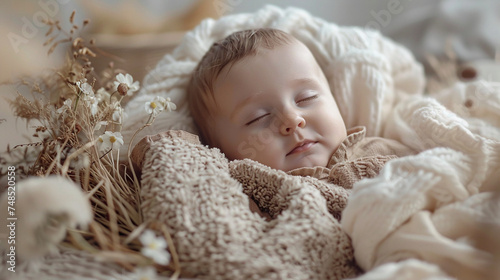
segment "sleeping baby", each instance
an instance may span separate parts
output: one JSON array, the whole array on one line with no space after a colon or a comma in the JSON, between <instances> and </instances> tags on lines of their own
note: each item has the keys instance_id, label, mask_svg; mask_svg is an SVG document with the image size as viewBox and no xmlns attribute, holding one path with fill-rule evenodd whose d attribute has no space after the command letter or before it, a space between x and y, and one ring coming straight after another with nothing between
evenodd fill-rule
<instances>
[{"instance_id":1,"label":"sleeping baby","mask_svg":"<svg viewBox=\"0 0 500 280\"><path fill-rule=\"evenodd\" d=\"M136 166L143 167L141 195L144 218L165 223L173 233L184 271L193 271L212 279L345 279L359 274L350 239L341 227L340 222L354 183L364 178L375 177L388 160L415 152L397 141L374 137L365 137L365 127L347 128L330 88L328 81L312 53L303 43L285 32L273 29L257 29L236 32L212 45L193 71L187 88L188 102L192 116L198 126L199 136L180 130L170 130L146 137L137 144L131 156Z\"/></svg>"},{"instance_id":2,"label":"sleeping baby","mask_svg":"<svg viewBox=\"0 0 500 280\"><path fill-rule=\"evenodd\" d=\"M355 127L347 130L326 78L313 55L305 45L289 34L276 29L255 29L236 32L222 40L213 44L195 69L187 90L190 111L199 129L202 141L212 147L217 147L231 160L249 158L272 168L285 171L293 175L309 176L324 180L349 188L359 179L376 176L387 160L397 157L414 154L413 150L396 141L377 137L365 137L365 127Z\"/></svg>"},{"instance_id":3,"label":"sleeping baby","mask_svg":"<svg viewBox=\"0 0 500 280\"><path fill-rule=\"evenodd\" d=\"M249 159L269 167L296 176L311 177L349 190L360 179L375 177L388 160L416 153L412 149L394 140L377 137L365 137L365 127L355 127L347 129L324 73L308 48L293 36L280 30L267 28L236 32L211 46L193 72L187 91L191 114L197 125L203 143L220 149L228 159L232 161L233 171L237 173L234 167L246 165L235 160ZM197 136L183 131L169 131L145 138L133 149L132 158L139 170L146 152L151 143L163 137L179 137L196 144L200 143ZM262 185L251 187L247 185L243 190L250 198L250 209L269 219L263 198L251 193L265 194L270 186ZM334 212L333 216L340 220L340 213ZM234 178L245 184L238 176L232 174Z\"/></svg>"}]
</instances>

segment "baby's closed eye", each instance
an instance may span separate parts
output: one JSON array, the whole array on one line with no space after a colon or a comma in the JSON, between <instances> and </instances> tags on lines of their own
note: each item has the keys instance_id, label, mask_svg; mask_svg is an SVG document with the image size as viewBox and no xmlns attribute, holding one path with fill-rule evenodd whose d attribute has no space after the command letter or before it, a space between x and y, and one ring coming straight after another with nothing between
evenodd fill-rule
<instances>
[{"instance_id":1,"label":"baby's closed eye","mask_svg":"<svg viewBox=\"0 0 500 280\"><path fill-rule=\"evenodd\" d=\"M263 120L268 116L271 114L267 113L262 115L261 115L253 119L245 124L247 126L249 126L255 123L259 123L258 122Z\"/></svg>"},{"instance_id":2,"label":"baby's closed eye","mask_svg":"<svg viewBox=\"0 0 500 280\"><path fill-rule=\"evenodd\" d=\"M316 94L314 95L300 99L297 101L295 102L298 104L306 102L311 101L318 98L319 97L318 94Z\"/></svg>"}]
</instances>

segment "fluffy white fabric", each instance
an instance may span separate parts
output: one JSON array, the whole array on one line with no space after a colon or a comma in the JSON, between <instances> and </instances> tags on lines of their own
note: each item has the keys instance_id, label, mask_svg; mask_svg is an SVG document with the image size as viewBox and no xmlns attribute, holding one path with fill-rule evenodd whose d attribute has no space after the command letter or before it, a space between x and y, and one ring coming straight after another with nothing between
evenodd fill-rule
<instances>
[{"instance_id":1,"label":"fluffy white fabric","mask_svg":"<svg viewBox=\"0 0 500 280\"><path fill-rule=\"evenodd\" d=\"M358 280L413 280L417 279L422 280L450 280L455 279L446 275L438 266L412 259L397 263L391 263L385 264L374 269L355 279Z\"/></svg>"},{"instance_id":2,"label":"fluffy white fabric","mask_svg":"<svg viewBox=\"0 0 500 280\"><path fill-rule=\"evenodd\" d=\"M393 111L384 136L396 139L422 152L418 155L394 160L386 164L379 177L358 182L343 213L342 225L352 239L358 264L367 271L381 264L415 258L439 265L447 273L459 279L483 279L493 260L493 254L476 247L473 241L481 222L486 222L500 228L499 200L490 191L500 185L500 140L496 134L500 112L489 109L498 107L500 92L495 85L488 86L489 91L478 91L484 81L468 84L459 84L436 95L438 99L417 97L401 102ZM437 100L442 100L449 109L440 104Z\"/></svg>"}]
</instances>

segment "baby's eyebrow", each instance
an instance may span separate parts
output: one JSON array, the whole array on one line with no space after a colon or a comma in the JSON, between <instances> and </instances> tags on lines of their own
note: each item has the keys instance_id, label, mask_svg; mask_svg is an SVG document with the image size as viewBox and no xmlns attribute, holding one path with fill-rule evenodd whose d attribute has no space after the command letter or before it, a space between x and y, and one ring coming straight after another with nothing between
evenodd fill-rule
<instances>
[{"instance_id":1,"label":"baby's eyebrow","mask_svg":"<svg viewBox=\"0 0 500 280\"><path fill-rule=\"evenodd\" d=\"M316 85L318 84L316 80L309 78L298 78L291 80L290 84L293 85L298 85L307 84Z\"/></svg>"}]
</instances>

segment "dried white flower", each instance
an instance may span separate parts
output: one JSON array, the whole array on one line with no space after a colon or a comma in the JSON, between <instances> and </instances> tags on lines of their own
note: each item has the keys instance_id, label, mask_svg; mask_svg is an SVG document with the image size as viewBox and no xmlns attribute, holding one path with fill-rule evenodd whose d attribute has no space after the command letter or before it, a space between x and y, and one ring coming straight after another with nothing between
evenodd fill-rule
<instances>
[{"instance_id":1,"label":"dried white flower","mask_svg":"<svg viewBox=\"0 0 500 280\"><path fill-rule=\"evenodd\" d=\"M151 230L146 230L139 238L141 242L144 246L141 250L141 253L145 256L150 258L157 263L161 265L167 265L170 261L170 255L166 248L167 248L167 244L164 238L160 237L156 237L156 234Z\"/></svg>"},{"instance_id":2,"label":"dried white flower","mask_svg":"<svg viewBox=\"0 0 500 280\"><path fill-rule=\"evenodd\" d=\"M148 266L150 267L139 268L135 269L133 275L132 273L132 277L133 279L144 280L156 280L157 278L157 273L155 268Z\"/></svg>"},{"instance_id":3,"label":"dried white flower","mask_svg":"<svg viewBox=\"0 0 500 280\"><path fill-rule=\"evenodd\" d=\"M87 95L94 95L94 92L92 86L86 82L82 82L78 81L76 83L78 87L81 91L82 92Z\"/></svg>"},{"instance_id":4,"label":"dried white flower","mask_svg":"<svg viewBox=\"0 0 500 280\"><path fill-rule=\"evenodd\" d=\"M165 109L169 112L176 110L176 104L172 102L170 98L168 96L165 100L165 104L164 105Z\"/></svg>"},{"instance_id":5,"label":"dried white flower","mask_svg":"<svg viewBox=\"0 0 500 280\"><path fill-rule=\"evenodd\" d=\"M98 101L95 97L91 96L90 96L85 99L86 103L87 101L87 106L89 106L91 111L91 115L93 115L93 116L97 114L99 108L98 105Z\"/></svg>"},{"instance_id":6,"label":"dried white flower","mask_svg":"<svg viewBox=\"0 0 500 280\"><path fill-rule=\"evenodd\" d=\"M107 89L100 87L102 88L98 89L96 94L95 95L96 99L97 98L98 103L104 103L102 102L110 103L111 94L107 91L105 90Z\"/></svg>"},{"instance_id":7,"label":"dried white flower","mask_svg":"<svg viewBox=\"0 0 500 280\"><path fill-rule=\"evenodd\" d=\"M63 105L57 110L57 114L60 114L66 112L67 110L71 110L72 100L70 99L66 99L63 103Z\"/></svg>"},{"instance_id":8,"label":"dried white flower","mask_svg":"<svg viewBox=\"0 0 500 280\"><path fill-rule=\"evenodd\" d=\"M122 95L131 95L139 89L139 82L137 81L133 82L133 77L129 74L124 75L120 72L116 77L116 81L114 81L114 86L115 90L119 92Z\"/></svg>"},{"instance_id":9,"label":"dried white flower","mask_svg":"<svg viewBox=\"0 0 500 280\"><path fill-rule=\"evenodd\" d=\"M92 220L93 213L88 199L79 186L72 181L60 176L50 176L48 177L32 177L28 179L19 181L15 187L15 197L11 188L5 191L0 199L0 218L8 223L6 227L0 227L0 246L4 245L3 250L9 250L13 243L7 241L15 238L16 256L23 260L31 260L42 256L56 249L57 244L65 238L67 228L74 228L78 225L85 226Z\"/></svg>"},{"instance_id":10,"label":"dried white flower","mask_svg":"<svg viewBox=\"0 0 500 280\"><path fill-rule=\"evenodd\" d=\"M121 124L127 115L126 114L123 109L119 104L118 101L115 105L115 109L112 115L112 118L116 123Z\"/></svg>"},{"instance_id":11,"label":"dried white flower","mask_svg":"<svg viewBox=\"0 0 500 280\"><path fill-rule=\"evenodd\" d=\"M102 151L108 152L106 151L112 150L119 149L120 146L124 144L123 138L120 132L116 132L106 131L103 135L99 136L98 140L100 144L99 149L102 153Z\"/></svg>"},{"instance_id":12,"label":"dried white flower","mask_svg":"<svg viewBox=\"0 0 500 280\"><path fill-rule=\"evenodd\" d=\"M153 114L153 116L156 116L157 115L165 109L164 104L166 103L166 99L162 97L156 96L153 101L147 102L145 104L145 109L148 114Z\"/></svg>"},{"instance_id":13,"label":"dried white flower","mask_svg":"<svg viewBox=\"0 0 500 280\"><path fill-rule=\"evenodd\" d=\"M108 125L108 122L106 121L101 121L99 122L98 122L94 128L94 131L100 130L103 125Z\"/></svg>"}]
</instances>

